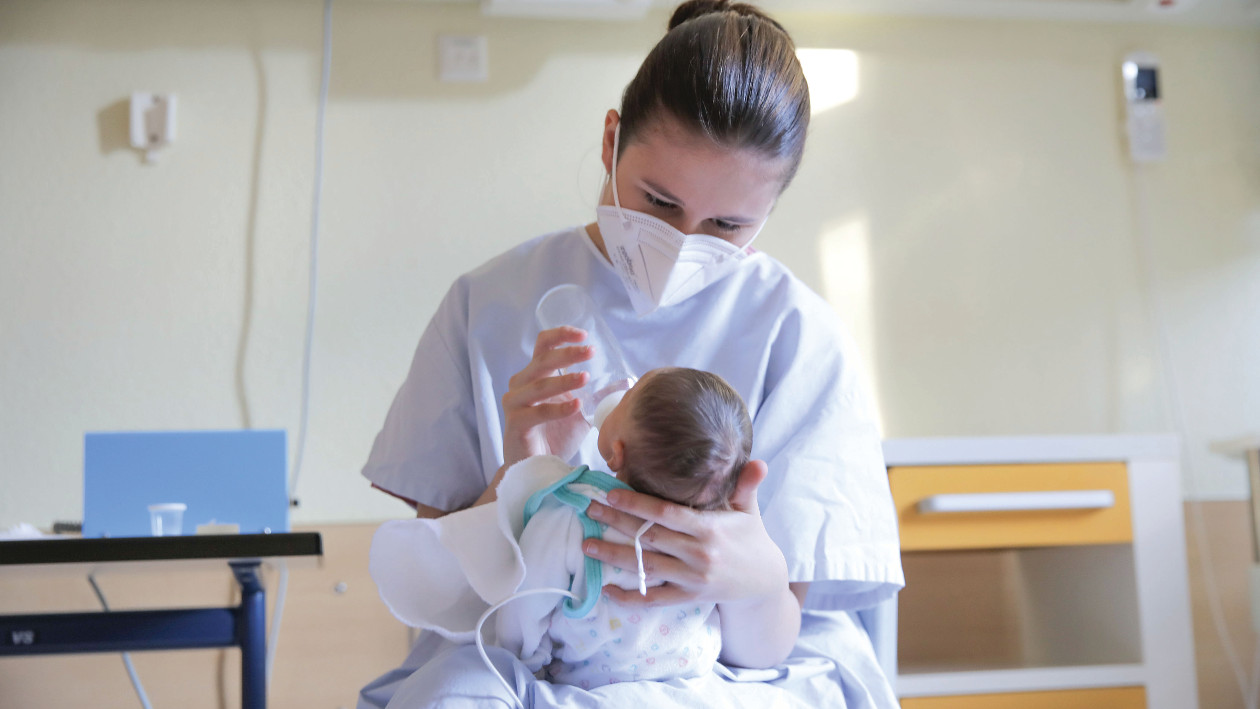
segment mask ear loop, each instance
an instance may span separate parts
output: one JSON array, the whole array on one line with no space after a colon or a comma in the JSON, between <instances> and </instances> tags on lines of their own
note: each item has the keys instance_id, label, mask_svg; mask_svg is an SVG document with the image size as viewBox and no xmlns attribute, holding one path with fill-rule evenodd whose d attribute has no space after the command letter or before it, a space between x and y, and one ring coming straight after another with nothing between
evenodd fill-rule
<instances>
[{"instance_id":1,"label":"mask ear loop","mask_svg":"<svg viewBox=\"0 0 1260 709\"><path fill-rule=\"evenodd\" d=\"M624 226L629 227L631 222L620 205L616 177L616 172L619 149L620 120L615 128L612 161L612 167L610 179L615 206Z\"/></svg>"},{"instance_id":2,"label":"mask ear loop","mask_svg":"<svg viewBox=\"0 0 1260 709\"><path fill-rule=\"evenodd\" d=\"M649 520L644 523L637 531L634 537L634 547L636 559L640 594L646 597L646 574L643 559L643 553L641 541L642 535L655 523Z\"/></svg>"}]
</instances>

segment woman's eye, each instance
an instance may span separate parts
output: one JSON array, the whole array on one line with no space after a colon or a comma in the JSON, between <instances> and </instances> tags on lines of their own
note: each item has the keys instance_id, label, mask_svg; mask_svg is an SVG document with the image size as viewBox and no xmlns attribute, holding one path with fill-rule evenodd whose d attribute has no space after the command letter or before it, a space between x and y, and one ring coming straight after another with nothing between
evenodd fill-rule
<instances>
[{"instance_id":1,"label":"woman's eye","mask_svg":"<svg viewBox=\"0 0 1260 709\"><path fill-rule=\"evenodd\" d=\"M645 193L646 201L652 206L660 208L669 209L677 206L672 203L663 200L649 193Z\"/></svg>"},{"instance_id":2,"label":"woman's eye","mask_svg":"<svg viewBox=\"0 0 1260 709\"><path fill-rule=\"evenodd\" d=\"M741 225L728 222L721 220L713 220L714 225L721 231L728 232L733 232L738 231L741 227Z\"/></svg>"}]
</instances>

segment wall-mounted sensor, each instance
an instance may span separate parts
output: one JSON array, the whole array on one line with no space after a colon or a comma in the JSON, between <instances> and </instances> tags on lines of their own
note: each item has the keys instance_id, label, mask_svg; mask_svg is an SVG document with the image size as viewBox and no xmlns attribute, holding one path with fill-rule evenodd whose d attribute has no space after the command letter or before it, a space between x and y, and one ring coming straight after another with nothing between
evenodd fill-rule
<instances>
[{"instance_id":1,"label":"wall-mounted sensor","mask_svg":"<svg viewBox=\"0 0 1260 709\"><path fill-rule=\"evenodd\" d=\"M157 151L173 142L176 136L176 96L172 94L160 94L148 92L136 92L131 95L130 108L130 140L132 147L144 151L147 162L154 162L157 157Z\"/></svg>"},{"instance_id":2,"label":"wall-mounted sensor","mask_svg":"<svg viewBox=\"0 0 1260 709\"><path fill-rule=\"evenodd\" d=\"M1164 120L1162 111L1158 61L1152 54L1138 52L1127 55L1122 64L1122 72L1126 111L1126 129L1131 159L1139 164L1160 161L1167 157Z\"/></svg>"}]
</instances>

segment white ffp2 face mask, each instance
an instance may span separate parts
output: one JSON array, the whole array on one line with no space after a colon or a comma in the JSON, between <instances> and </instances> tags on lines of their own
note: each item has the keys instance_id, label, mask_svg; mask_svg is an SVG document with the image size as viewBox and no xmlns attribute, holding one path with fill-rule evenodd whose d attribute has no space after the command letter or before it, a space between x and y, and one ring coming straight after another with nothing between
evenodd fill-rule
<instances>
[{"instance_id":1,"label":"white ffp2 face mask","mask_svg":"<svg viewBox=\"0 0 1260 709\"><path fill-rule=\"evenodd\" d=\"M742 248L720 238L704 234L684 234L659 218L621 207L616 184L616 167L620 125L615 130L611 179L614 205L597 206L597 222L608 256L628 293L636 313L641 317L654 311L681 302L734 271L749 255L747 249L765 224L760 225L752 238Z\"/></svg>"}]
</instances>

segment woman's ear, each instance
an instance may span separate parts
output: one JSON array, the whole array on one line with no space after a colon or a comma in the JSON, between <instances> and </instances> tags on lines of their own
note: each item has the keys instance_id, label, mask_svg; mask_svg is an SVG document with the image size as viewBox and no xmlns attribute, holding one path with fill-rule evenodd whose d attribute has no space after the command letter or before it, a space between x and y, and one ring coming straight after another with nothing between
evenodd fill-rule
<instances>
[{"instance_id":1,"label":"woman's ear","mask_svg":"<svg viewBox=\"0 0 1260 709\"><path fill-rule=\"evenodd\" d=\"M620 120L618 112L614 109L611 109L606 113L602 144L602 161L607 175L611 175L612 169L612 162L616 130Z\"/></svg>"},{"instance_id":2,"label":"woman's ear","mask_svg":"<svg viewBox=\"0 0 1260 709\"><path fill-rule=\"evenodd\" d=\"M606 462L611 472L617 473L621 472L625 464L625 444L620 438L616 438L611 443L611 455L607 458Z\"/></svg>"}]
</instances>

